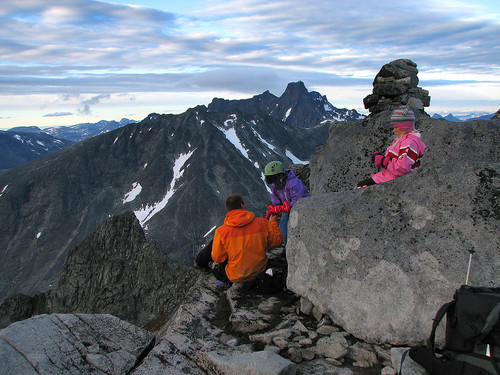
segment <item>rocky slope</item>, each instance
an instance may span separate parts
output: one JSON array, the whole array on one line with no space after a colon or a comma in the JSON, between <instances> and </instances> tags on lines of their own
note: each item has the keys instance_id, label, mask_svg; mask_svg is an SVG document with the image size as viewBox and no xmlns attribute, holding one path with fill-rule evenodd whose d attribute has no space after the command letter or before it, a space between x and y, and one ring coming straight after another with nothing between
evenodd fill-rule
<instances>
[{"instance_id":1,"label":"rocky slope","mask_svg":"<svg viewBox=\"0 0 500 375\"><path fill-rule=\"evenodd\" d=\"M214 276L202 273L186 294L183 303L171 318L154 332L154 347L152 335L108 315L62 314L43 315L16 323L0 331L0 352L8 359L0 362L0 372L13 375L18 369L32 366L43 373L65 373L69 368L74 374L94 372L98 373L165 374L287 374L317 375L324 374L393 374L401 354L401 349L363 343L336 325L309 303L286 290L259 288L258 283L252 286L236 285L225 292L216 288ZM283 249L277 248L268 255L275 260L284 257ZM42 333L34 340L28 335L32 329ZM53 342L64 341L64 352Z\"/></svg>"},{"instance_id":2,"label":"rocky slope","mask_svg":"<svg viewBox=\"0 0 500 375\"><path fill-rule=\"evenodd\" d=\"M0 307L0 327L4 327L15 321L43 313L74 313L72 312L110 314L141 327L156 327L173 312L183 299L186 292L195 281L198 274L194 269L176 264L168 260L156 242L146 239L144 232L133 213L129 212L109 219L97 228L80 244L69 249L67 257L59 273L57 281L49 291L32 296L17 295L6 300Z\"/></svg>"}]
</instances>

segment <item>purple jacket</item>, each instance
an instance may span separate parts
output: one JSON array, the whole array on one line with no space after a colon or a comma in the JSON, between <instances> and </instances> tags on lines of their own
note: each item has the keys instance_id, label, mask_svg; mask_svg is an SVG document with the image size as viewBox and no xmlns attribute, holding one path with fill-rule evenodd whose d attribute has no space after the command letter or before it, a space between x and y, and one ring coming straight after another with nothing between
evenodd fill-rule
<instances>
[{"instance_id":1,"label":"purple jacket","mask_svg":"<svg viewBox=\"0 0 500 375\"><path fill-rule=\"evenodd\" d=\"M281 205L287 200L292 208L297 201L301 198L310 196L305 186L301 180L297 178L293 171L289 169L285 169L285 181L279 185L272 184L272 195L271 197L273 205Z\"/></svg>"}]
</instances>

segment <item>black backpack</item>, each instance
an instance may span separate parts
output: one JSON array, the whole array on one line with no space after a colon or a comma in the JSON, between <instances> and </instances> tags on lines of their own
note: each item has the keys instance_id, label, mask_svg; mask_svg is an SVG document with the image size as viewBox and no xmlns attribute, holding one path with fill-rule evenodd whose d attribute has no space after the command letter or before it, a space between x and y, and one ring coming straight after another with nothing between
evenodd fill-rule
<instances>
[{"instance_id":1,"label":"black backpack","mask_svg":"<svg viewBox=\"0 0 500 375\"><path fill-rule=\"evenodd\" d=\"M436 314L433 324L427 347L420 347L412 348L408 353L411 358L427 370L430 375L500 375L500 288L472 287L464 284L456 292L452 301L443 305ZM435 346L435 331L445 314L447 318L446 323L445 344L443 350L438 350Z\"/></svg>"}]
</instances>

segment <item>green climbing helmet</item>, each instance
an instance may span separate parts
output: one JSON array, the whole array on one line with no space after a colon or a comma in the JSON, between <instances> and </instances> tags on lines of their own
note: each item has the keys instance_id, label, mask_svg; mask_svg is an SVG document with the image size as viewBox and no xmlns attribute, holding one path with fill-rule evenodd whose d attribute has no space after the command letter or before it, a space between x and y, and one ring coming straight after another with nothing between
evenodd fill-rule
<instances>
[{"instance_id":1,"label":"green climbing helmet","mask_svg":"<svg viewBox=\"0 0 500 375\"><path fill-rule=\"evenodd\" d=\"M273 161L269 163L268 163L265 168L264 173L265 176L270 176L286 172L282 163L278 161Z\"/></svg>"}]
</instances>

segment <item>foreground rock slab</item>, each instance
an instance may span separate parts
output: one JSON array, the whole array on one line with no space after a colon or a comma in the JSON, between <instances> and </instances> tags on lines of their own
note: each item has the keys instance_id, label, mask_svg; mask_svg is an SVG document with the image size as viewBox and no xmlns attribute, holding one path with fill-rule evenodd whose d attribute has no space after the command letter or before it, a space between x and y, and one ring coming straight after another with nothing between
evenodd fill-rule
<instances>
[{"instance_id":1,"label":"foreground rock slab","mask_svg":"<svg viewBox=\"0 0 500 375\"><path fill-rule=\"evenodd\" d=\"M55 314L51 315L40 315L27 320L14 323L4 329L0 330L0 373L5 375L12 374L102 374L122 374L129 373L152 348L155 338L153 334L107 314Z\"/></svg>"},{"instance_id":2,"label":"foreground rock slab","mask_svg":"<svg viewBox=\"0 0 500 375\"><path fill-rule=\"evenodd\" d=\"M270 374L295 375L297 366L292 362L271 351L253 351L252 347L242 342L242 337L235 337L239 330L248 332L251 325L241 329L245 325L241 322L250 320L243 318L243 312L239 310L239 317L234 323L236 327L231 327L229 316L232 314L231 307L232 303L226 299L235 294L235 290L227 291L219 291L215 286L215 278L209 276L200 278L187 295L185 301L174 316L165 325L163 330L158 331L158 343L139 366L131 373L135 375L144 374L182 374L188 371L192 374L244 374L261 375ZM250 311L247 316L255 317L255 311Z\"/></svg>"}]
</instances>

